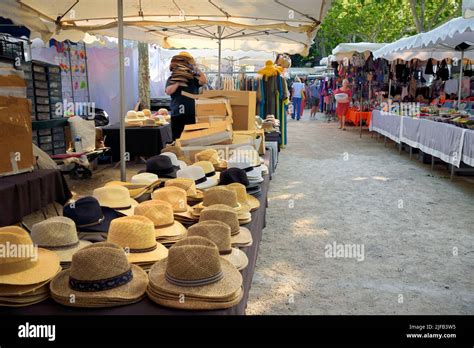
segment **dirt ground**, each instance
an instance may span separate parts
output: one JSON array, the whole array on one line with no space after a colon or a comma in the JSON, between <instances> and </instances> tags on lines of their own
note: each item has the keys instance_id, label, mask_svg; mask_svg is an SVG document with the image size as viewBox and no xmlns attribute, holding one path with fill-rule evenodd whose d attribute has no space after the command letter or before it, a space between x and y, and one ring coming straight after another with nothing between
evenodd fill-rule
<instances>
[{"instance_id":1,"label":"dirt ground","mask_svg":"<svg viewBox=\"0 0 474 348\"><path fill-rule=\"evenodd\" d=\"M360 140L358 130L353 127L344 132L337 129L337 124L311 120L307 116L299 122L290 120L288 127L289 146L281 154L276 174L271 182L267 219L246 314L474 314L474 180L457 177L451 182L448 170L438 165L432 173L429 166L409 157L405 152L400 155L392 142L384 146L383 141L372 138L366 130ZM348 257L335 258L325 257L326 244L358 244L365 247L363 261Z\"/></svg>"},{"instance_id":2,"label":"dirt ground","mask_svg":"<svg viewBox=\"0 0 474 348\"><path fill-rule=\"evenodd\" d=\"M307 116L299 122L290 120L288 127L289 146L280 153L279 165L271 183L267 216L267 226L264 231L246 314L474 314L474 178L458 177L451 181L447 170L442 166L437 166L434 171L414 158L410 160L407 153L400 154L392 142L385 144L365 131L361 140L357 129L353 127L344 132L337 129L337 124L308 120ZM71 189L80 195L91 194L92 190L111 180L119 180L119 169L106 168L94 173L94 180L69 181ZM357 244L364 247L363 261L348 257L329 258L325 256L325 247L334 243L338 245ZM144 167L140 164L128 164L128 178ZM28 226L42 219L38 213L24 219ZM54 216L54 210L50 205L47 215Z\"/></svg>"}]
</instances>

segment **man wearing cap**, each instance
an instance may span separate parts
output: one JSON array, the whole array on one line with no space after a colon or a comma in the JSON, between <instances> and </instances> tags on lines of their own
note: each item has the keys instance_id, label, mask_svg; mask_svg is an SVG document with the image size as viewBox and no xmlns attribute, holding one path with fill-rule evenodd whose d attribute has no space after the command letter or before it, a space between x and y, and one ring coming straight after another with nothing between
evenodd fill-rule
<instances>
[{"instance_id":1,"label":"man wearing cap","mask_svg":"<svg viewBox=\"0 0 474 348\"><path fill-rule=\"evenodd\" d=\"M194 100L181 94L182 90L194 94L198 94L199 87L207 83L207 78L205 74L199 70L192 56L187 52L182 52L173 57L170 66L170 70L173 74L167 79L165 93L171 96L171 102L170 106L171 112L171 123L173 139L179 138L186 124L195 124L195 107Z\"/></svg>"}]
</instances>

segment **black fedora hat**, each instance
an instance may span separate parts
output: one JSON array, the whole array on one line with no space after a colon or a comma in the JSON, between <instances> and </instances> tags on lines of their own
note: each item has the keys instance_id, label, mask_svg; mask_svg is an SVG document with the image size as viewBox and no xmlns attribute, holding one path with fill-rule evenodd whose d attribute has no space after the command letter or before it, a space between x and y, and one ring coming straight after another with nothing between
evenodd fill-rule
<instances>
[{"instance_id":1,"label":"black fedora hat","mask_svg":"<svg viewBox=\"0 0 474 348\"><path fill-rule=\"evenodd\" d=\"M101 207L97 199L91 196L87 196L70 203L67 203L63 208L63 216L70 218L74 221L79 232L108 232L110 223L114 219L125 216L125 215L113 209L106 207Z\"/></svg>"},{"instance_id":2,"label":"black fedora hat","mask_svg":"<svg viewBox=\"0 0 474 348\"><path fill-rule=\"evenodd\" d=\"M167 156L163 155L157 155L150 158L146 161L146 172L155 174L162 178L176 178L176 173L179 168L173 166L171 159Z\"/></svg>"},{"instance_id":3,"label":"black fedora hat","mask_svg":"<svg viewBox=\"0 0 474 348\"><path fill-rule=\"evenodd\" d=\"M245 186L249 186L249 180L246 173L243 169L233 167L225 170L221 172L220 176L219 185L226 185L234 183L239 183Z\"/></svg>"}]
</instances>

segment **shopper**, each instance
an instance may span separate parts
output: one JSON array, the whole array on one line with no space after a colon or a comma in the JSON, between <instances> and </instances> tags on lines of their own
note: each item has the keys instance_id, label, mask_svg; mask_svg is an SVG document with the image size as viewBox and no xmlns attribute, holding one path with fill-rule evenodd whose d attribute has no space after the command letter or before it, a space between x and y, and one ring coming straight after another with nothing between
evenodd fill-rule
<instances>
[{"instance_id":1,"label":"shopper","mask_svg":"<svg viewBox=\"0 0 474 348\"><path fill-rule=\"evenodd\" d=\"M342 83L342 87L338 89L336 89L333 93L334 95L341 94L347 94L347 98L345 100L337 101L336 113L337 115L340 119L340 124L339 129L346 130L345 127L345 118L349 110L349 106L352 99L352 92L349 86L349 81L345 78Z\"/></svg>"},{"instance_id":2,"label":"shopper","mask_svg":"<svg viewBox=\"0 0 474 348\"><path fill-rule=\"evenodd\" d=\"M317 110L319 106L319 100L318 81L314 80L309 89L310 100L310 104L311 108L310 117L311 119L315 119L316 117Z\"/></svg>"},{"instance_id":3,"label":"shopper","mask_svg":"<svg viewBox=\"0 0 474 348\"><path fill-rule=\"evenodd\" d=\"M299 121L301 116L302 98L304 91L305 86L304 85L301 81L298 75L295 79L295 81L292 86L292 102L293 108L292 119L295 119Z\"/></svg>"},{"instance_id":4,"label":"shopper","mask_svg":"<svg viewBox=\"0 0 474 348\"><path fill-rule=\"evenodd\" d=\"M172 62L170 66L170 70L173 74L167 79L165 93L171 96L170 110L171 112L171 125L173 140L178 139L183 131L185 124L195 124L195 106L194 99L185 96L180 93L183 91L194 94L199 94L199 87L207 83L207 77L197 66L192 56L187 52L182 52L172 58Z\"/></svg>"}]
</instances>

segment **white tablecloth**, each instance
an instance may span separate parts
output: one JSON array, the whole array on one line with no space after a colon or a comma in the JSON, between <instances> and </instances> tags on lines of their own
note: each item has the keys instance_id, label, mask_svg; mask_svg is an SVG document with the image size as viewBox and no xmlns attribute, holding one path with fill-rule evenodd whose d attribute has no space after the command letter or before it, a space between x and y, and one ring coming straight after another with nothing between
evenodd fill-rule
<instances>
[{"instance_id":1,"label":"white tablecloth","mask_svg":"<svg viewBox=\"0 0 474 348\"><path fill-rule=\"evenodd\" d=\"M370 131L375 131L381 134L398 143L400 143L401 118L400 116L391 114L382 113L378 110L374 110L372 113L372 117L370 125Z\"/></svg>"},{"instance_id":2,"label":"white tablecloth","mask_svg":"<svg viewBox=\"0 0 474 348\"><path fill-rule=\"evenodd\" d=\"M375 109L372 114L372 119L370 130L375 131L389 138L398 143L404 143L414 148L417 148L426 153L441 159L447 163L459 167L461 161L471 166L474 166L474 131L465 129L448 124L433 121L389 114L384 114Z\"/></svg>"},{"instance_id":3,"label":"white tablecloth","mask_svg":"<svg viewBox=\"0 0 474 348\"><path fill-rule=\"evenodd\" d=\"M462 161L468 165L474 167L474 131L472 130L466 130L465 134L464 135L464 141L462 155Z\"/></svg>"}]
</instances>

